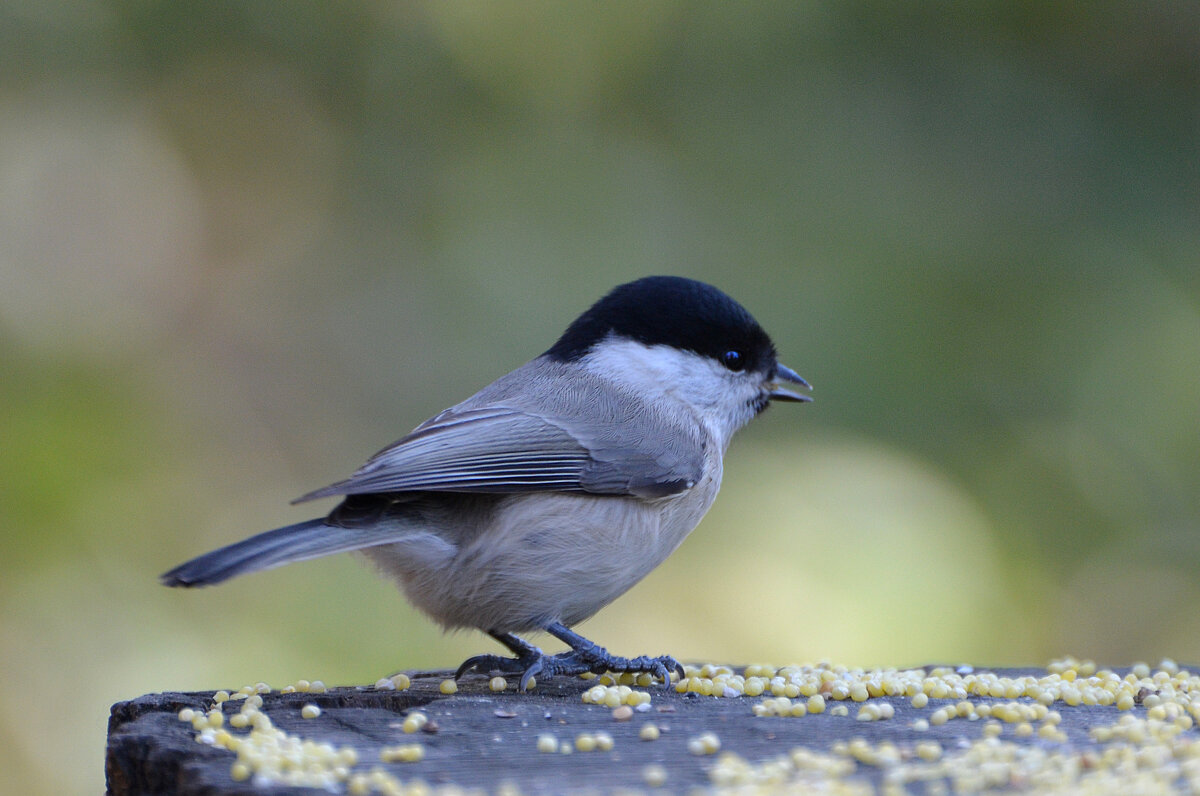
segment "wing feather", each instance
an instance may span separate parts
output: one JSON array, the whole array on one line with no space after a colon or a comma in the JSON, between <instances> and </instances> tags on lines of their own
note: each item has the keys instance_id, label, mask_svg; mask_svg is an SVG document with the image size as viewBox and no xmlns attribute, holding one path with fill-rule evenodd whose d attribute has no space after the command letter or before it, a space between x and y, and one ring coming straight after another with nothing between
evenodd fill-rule
<instances>
[{"instance_id":1,"label":"wing feather","mask_svg":"<svg viewBox=\"0 0 1200 796\"><path fill-rule=\"evenodd\" d=\"M348 479L304 496L301 500L325 496L408 491L450 491L502 493L535 490L581 491L580 478L589 461L588 451L566 433L543 420L521 412L492 408L454 413L443 413L376 455Z\"/></svg>"},{"instance_id":2,"label":"wing feather","mask_svg":"<svg viewBox=\"0 0 1200 796\"><path fill-rule=\"evenodd\" d=\"M607 402L596 402L597 388L555 393L561 414L575 419L572 427L542 406L529 406L529 396L545 396L561 383L537 359L525 367L533 372L509 374L467 401L428 420L399 441L379 452L347 479L302 496L296 502L336 495L430 491L495 493L553 491L660 497L686 490L700 478L705 444L701 434L693 429L648 422L647 407L633 397L606 390Z\"/></svg>"}]
</instances>

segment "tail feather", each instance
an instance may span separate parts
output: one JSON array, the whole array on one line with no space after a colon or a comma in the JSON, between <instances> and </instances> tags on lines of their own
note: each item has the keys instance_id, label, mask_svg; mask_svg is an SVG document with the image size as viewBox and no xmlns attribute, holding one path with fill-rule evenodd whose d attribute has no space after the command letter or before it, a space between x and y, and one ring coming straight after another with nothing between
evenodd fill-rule
<instances>
[{"instance_id":1,"label":"tail feather","mask_svg":"<svg viewBox=\"0 0 1200 796\"><path fill-rule=\"evenodd\" d=\"M395 541L408 532L389 534L377 526L365 528L345 528L326 524L325 519L314 519L259 534L242 541L207 553L189 561L161 575L160 580L164 585L176 587L192 587L216 584L238 575L269 569L290 563Z\"/></svg>"}]
</instances>

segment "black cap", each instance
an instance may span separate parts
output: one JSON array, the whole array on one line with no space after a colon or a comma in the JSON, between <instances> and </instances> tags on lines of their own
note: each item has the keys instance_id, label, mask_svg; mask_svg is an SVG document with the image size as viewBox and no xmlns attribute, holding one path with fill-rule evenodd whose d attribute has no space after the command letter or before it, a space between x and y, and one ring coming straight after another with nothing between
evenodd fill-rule
<instances>
[{"instance_id":1,"label":"black cap","mask_svg":"<svg viewBox=\"0 0 1200 796\"><path fill-rule=\"evenodd\" d=\"M561 361L577 361L598 343L611 336L629 339L647 345L665 345L710 357L732 369L765 372L773 371L776 361L774 345L764 330L744 308L721 290L702 282L676 276L650 276L616 287L573 322L545 356Z\"/></svg>"}]
</instances>

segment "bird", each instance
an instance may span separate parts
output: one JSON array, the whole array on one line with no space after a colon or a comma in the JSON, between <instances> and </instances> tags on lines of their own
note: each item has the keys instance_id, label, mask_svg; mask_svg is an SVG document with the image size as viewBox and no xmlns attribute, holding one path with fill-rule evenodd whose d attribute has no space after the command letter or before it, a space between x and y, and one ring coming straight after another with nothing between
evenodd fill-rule
<instances>
[{"instance_id":1,"label":"bird","mask_svg":"<svg viewBox=\"0 0 1200 796\"><path fill-rule=\"evenodd\" d=\"M665 560L697 526L716 498L722 479L724 455L734 433L775 402L808 402L811 385L777 359L775 344L751 314L727 294L707 283L679 276L649 276L615 287L574 320L547 351L425 422L373 456L348 478L298 497L294 503L336 496L341 501L326 516L268 531L192 559L160 576L167 587L195 587L219 583L235 576L322 556L354 550L395 581L410 602L445 629L476 629L491 636L513 655L476 654L456 669L455 680L470 672L516 676L523 692L533 678L611 672L647 673L669 687L672 672L683 678L683 666L671 655L619 657L570 629L621 596ZM545 631L567 645L566 652L548 654L521 636Z\"/></svg>"}]
</instances>

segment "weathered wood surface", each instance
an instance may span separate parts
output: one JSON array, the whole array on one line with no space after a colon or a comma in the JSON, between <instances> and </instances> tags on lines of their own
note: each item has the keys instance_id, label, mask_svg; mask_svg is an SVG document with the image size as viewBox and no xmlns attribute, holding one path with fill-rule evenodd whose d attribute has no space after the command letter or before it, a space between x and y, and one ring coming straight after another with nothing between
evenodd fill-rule
<instances>
[{"instance_id":1,"label":"weathered wood surface","mask_svg":"<svg viewBox=\"0 0 1200 796\"><path fill-rule=\"evenodd\" d=\"M485 676L465 676L456 695L441 695L437 685L449 672L414 673L412 688L402 691L375 690L369 686L334 688L325 693L271 693L264 696L263 710L278 728L307 739L354 747L360 753L359 771L380 765L406 781L419 779L433 786L452 784L492 792L507 783L526 793L607 792L623 789L646 790L643 768L652 762L668 769L667 790L680 793L711 784L708 772L717 758L689 754L687 741L706 731L718 735L723 749L753 761L770 759L799 746L826 752L838 740L865 738L874 744L888 739L908 751L921 741L939 741L948 751L980 738L983 721L955 720L917 733L911 726L914 719L928 719L933 708L954 700L931 700L928 708L914 709L905 697L882 698L895 708L893 719L869 722L856 721L853 702L849 717L826 713L798 718L761 718L751 713L757 697L713 698L653 687L651 708L627 721L615 721L612 708L583 703L582 694L592 683L569 677L539 684L531 693L490 692ZM110 794L254 794L323 792L233 781L229 771L236 756L228 751L196 742L193 727L177 718L182 708L206 709L212 705L213 692L152 694L112 706L105 768ZM1056 703L1069 744L1079 750L1097 746L1088 733L1093 726L1114 724L1120 715L1115 707L1070 707ZM542 753L535 748L538 734L549 733L569 742L581 732L610 733L616 744L610 752ZM419 741L427 750L421 762L380 764L381 747ZM420 708L436 725L436 731L405 735L400 728L405 713ZM639 741L638 732L649 721L663 729L659 741ZM1043 669L995 669L1000 676L1046 675ZM879 769L860 765L853 777L878 783ZM1003 740L1032 745L1053 745L1035 736L1018 740L1007 729ZM317 719L301 718L301 707L316 703L323 712Z\"/></svg>"}]
</instances>

